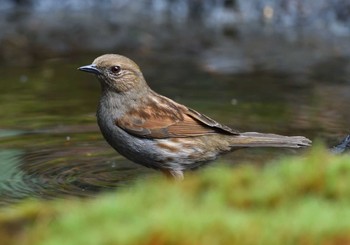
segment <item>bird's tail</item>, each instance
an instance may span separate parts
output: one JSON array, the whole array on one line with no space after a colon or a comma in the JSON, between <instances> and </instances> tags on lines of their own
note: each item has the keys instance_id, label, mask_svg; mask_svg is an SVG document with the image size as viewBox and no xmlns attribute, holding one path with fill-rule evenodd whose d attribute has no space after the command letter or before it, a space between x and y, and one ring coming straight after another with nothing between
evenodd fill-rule
<instances>
[{"instance_id":1,"label":"bird's tail","mask_svg":"<svg viewBox=\"0 0 350 245\"><path fill-rule=\"evenodd\" d=\"M311 145L312 141L302 136L285 136L273 134L269 134L253 132L245 132L231 138L230 144L232 148L239 147L237 148L252 147L270 147L291 148L297 148L306 147Z\"/></svg>"}]
</instances>

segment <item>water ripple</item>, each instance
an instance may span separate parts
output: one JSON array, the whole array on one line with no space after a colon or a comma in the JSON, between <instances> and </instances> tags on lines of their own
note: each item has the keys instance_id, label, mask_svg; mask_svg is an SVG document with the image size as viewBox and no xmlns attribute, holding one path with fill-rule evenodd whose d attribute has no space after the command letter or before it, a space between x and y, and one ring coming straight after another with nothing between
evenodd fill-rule
<instances>
[{"instance_id":1,"label":"water ripple","mask_svg":"<svg viewBox=\"0 0 350 245\"><path fill-rule=\"evenodd\" d=\"M145 174L147 170L123 159L115 159L116 153L112 152L106 152L105 147L96 147L96 145L86 145L82 146L71 146L64 149L58 149L52 148L33 151L27 151L11 149L1 150L0 153L1 168L0 179L0 204L9 203L26 198L51 198L59 196L78 196L83 197L93 195L101 191L113 188L125 186L136 177Z\"/></svg>"}]
</instances>

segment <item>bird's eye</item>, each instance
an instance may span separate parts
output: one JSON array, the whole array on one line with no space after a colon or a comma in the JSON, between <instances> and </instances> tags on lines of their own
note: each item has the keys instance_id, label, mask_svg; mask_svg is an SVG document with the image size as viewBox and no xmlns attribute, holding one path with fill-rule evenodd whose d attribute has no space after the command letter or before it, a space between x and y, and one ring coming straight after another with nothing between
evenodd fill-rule
<instances>
[{"instance_id":1,"label":"bird's eye","mask_svg":"<svg viewBox=\"0 0 350 245\"><path fill-rule=\"evenodd\" d=\"M119 73L121 69L121 67L119 66L113 66L109 69L114 73Z\"/></svg>"}]
</instances>

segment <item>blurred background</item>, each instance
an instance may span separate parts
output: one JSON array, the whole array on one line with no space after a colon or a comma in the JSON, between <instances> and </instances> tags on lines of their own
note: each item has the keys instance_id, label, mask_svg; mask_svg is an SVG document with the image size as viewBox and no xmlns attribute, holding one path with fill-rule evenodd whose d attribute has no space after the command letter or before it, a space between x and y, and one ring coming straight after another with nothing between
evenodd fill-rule
<instances>
[{"instance_id":1,"label":"blurred background","mask_svg":"<svg viewBox=\"0 0 350 245\"><path fill-rule=\"evenodd\" d=\"M63 195L88 196L103 190L127 185L136 178L149 177L157 173L134 164L120 156L105 143L96 125L95 112L100 90L99 85L94 77L77 71L77 67L91 63L95 57L105 53L118 53L132 58L141 68L150 86L156 91L241 131L254 131L271 132L289 135L303 135L313 139L322 139L330 145L340 141L343 136L349 133L350 101L350 2L345 0L149 0L132 1L124 0L2 0L0 4L0 109L0 203L7 203L27 197L38 197L49 198ZM220 159L220 164L233 164L248 161L258 164L289 152L257 149L230 154Z\"/></svg>"}]
</instances>

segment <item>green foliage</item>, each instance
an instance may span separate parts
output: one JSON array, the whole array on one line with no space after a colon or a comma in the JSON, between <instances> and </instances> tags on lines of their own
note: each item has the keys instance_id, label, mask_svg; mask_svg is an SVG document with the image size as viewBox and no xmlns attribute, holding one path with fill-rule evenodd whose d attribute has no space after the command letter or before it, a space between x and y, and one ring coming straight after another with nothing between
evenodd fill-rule
<instances>
[{"instance_id":1,"label":"green foliage","mask_svg":"<svg viewBox=\"0 0 350 245\"><path fill-rule=\"evenodd\" d=\"M84 199L45 201L33 201L12 207L3 208L0 217L0 235L7 244L78 245L115 244L260 244L350 244L350 159L348 155L338 156L331 155L321 147L316 147L311 152L301 157L280 159L261 168L247 164L231 168L212 167L187 175L183 182L175 182L160 178L141 180L133 186L116 193L108 193L92 199Z\"/></svg>"}]
</instances>

